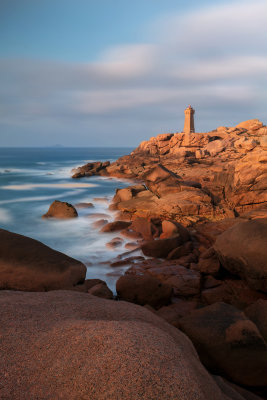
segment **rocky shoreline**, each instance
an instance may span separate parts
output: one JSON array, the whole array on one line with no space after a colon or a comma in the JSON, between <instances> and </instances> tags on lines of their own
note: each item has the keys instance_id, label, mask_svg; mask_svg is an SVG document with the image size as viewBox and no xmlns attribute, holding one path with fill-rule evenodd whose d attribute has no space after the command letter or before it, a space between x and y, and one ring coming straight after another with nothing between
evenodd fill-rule
<instances>
[{"instance_id":1,"label":"rocky shoreline","mask_svg":"<svg viewBox=\"0 0 267 400\"><path fill-rule=\"evenodd\" d=\"M73 179L97 175L133 179L133 185L117 191L109 208L117 213L113 223L100 218L95 226L103 232L116 232L118 236L106 244L111 247L119 246L127 238L127 251L115 260L109 261L113 265L127 265L128 269L117 281L115 298L103 280L85 280L86 269L83 264L32 239L0 230L0 294L7 311L2 313L4 346L13 348L17 357L5 356L2 369L9 378L3 386L4 398L67 398L104 399L237 399L266 399L265 392L267 385L267 245L267 129L259 120L248 120L232 128L220 127L209 133L180 133L159 135L141 144L136 150L113 163L105 162L88 163L74 171ZM44 218L77 218L78 213L71 204L54 201ZM41 373L62 335L65 342L58 358L59 372L54 380L55 367L49 368L42 384L38 384ZM11 378L16 373L21 377L10 393ZM70 360L68 354L75 345L74 359ZM28 335L35 338L29 347ZM25 397L17 397L20 390L25 392ZM43 329L44 333L36 342L36 337ZM25 355L18 349L28 347ZM76 370L71 373L68 363ZM25 328L23 320L30 326ZM37 346L42 349L38 355Z\"/></svg>"}]
</instances>

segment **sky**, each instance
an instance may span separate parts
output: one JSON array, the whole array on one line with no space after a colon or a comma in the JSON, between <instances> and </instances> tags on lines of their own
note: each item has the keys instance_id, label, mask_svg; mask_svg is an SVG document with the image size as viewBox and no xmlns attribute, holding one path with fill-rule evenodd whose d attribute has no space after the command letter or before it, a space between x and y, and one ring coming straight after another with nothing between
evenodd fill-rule
<instances>
[{"instance_id":1,"label":"sky","mask_svg":"<svg viewBox=\"0 0 267 400\"><path fill-rule=\"evenodd\" d=\"M216 0L132 0L0 0L0 146L52 146L56 145L84 147L113 146L136 146L142 141L161 133L183 131L184 110L190 103L195 109L195 126L197 132L207 132L219 126L234 126L243 120L258 118L267 125L267 0Z\"/></svg>"}]
</instances>

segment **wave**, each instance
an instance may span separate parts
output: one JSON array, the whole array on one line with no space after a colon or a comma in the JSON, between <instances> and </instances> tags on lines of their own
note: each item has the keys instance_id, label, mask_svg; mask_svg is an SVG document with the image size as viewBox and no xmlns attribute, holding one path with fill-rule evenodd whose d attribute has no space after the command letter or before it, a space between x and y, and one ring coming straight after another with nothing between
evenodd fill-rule
<instances>
[{"instance_id":1,"label":"wave","mask_svg":"<svg viewBox=\"0 0 267 400\"><path fill-rule=\"evenodd\" d=\"M78 194L84 193L85 192L85 188L84 190L72 191L67 192L58 194L56 194L49 196L36 196L20 198L13 199L0 201L0 205L14 203L21 202L40 201L50 200L53 199L53 200L65 197L66 198L70 196L75 196Z\"/></svg>"},{"instance_id":2,"label":"wave","mask_svg":"<svg viewBox=\"0 0 267 400\"><path fill-rule=\"evenodd\" d=\"M37 188L82 188L95 187L100 186L96 184L82 183L57 183L37 184L25 184L13 185L9 185L0 187L1 189L16 190L31 190Z\"/></svg>"}]
</instances>

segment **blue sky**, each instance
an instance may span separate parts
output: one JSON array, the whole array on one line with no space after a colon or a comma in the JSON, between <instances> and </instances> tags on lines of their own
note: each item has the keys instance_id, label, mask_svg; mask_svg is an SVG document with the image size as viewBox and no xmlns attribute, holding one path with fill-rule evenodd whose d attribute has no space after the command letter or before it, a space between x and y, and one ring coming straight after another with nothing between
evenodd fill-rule
<instances>
[{"instance_id":1,"label":"blue sky","mask_svg":"<svg viewBox=\"0 0 267 400\"><path fill-rule=\"evenodd\" d=\"M137 0L133 2L122 0L0 0L0 146L42 146L60 144L68 146L135 146L141 141L159 133L181 131L183 124L183 109L190 103L196 108L196 130L207 131L221 125L231 126L249 118L260 118L266 124L267 94L267 29L266 25L267 5L265 0L245 1L213 1Z\"/></svg>"}]
</instances>

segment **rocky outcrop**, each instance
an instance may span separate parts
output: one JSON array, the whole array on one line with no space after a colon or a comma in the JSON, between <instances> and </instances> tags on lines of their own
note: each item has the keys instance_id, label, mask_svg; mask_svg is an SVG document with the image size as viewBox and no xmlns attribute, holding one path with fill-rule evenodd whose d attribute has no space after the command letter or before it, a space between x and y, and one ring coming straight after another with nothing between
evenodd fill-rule
<instances>
[{"instance_id":1,"label":"rocky outcrop","mask_svg":"<svg viewBox=\"0 0 267 400\"><path fill-rule=\"evenodd\" d=\"M105 172L107 167L111 164L110 163L109 161L105 162L94 162L88 163L85 165L81 167L79 167L73 170L74 173L72 177L75 178L79 178L88 176L99 175L104 175L105 177L106 173Z\"/></svg>"},{"instance_id":2,"label":"rocky outcrop","mask_svg":"<svg viewBox=\"0 0 267 400\"><path fill-rule=\"evenodd\" d=\"M56 200L50 205L48 212L41 217L44 218L52 218L65 219L74 218L78 217L78 214L74 206L66 202L63 202Z\"/></svg>"},{"instance_id":3,"label":"rocky outcrop","mask_svg":"<svg viewBox=\"0 0 267 400\"><path fill-rule=\"evenodd\" d=\"M86 294L61 291L45 293L23 293L1 291L0 296L0 303L5 312L0 314L1 346L0 369L1 380L0 397L8 400L15 399L27 400L53 398L102 400L107 399L119 399L202 400L232 400L236 399L245 400L245 397L235 397L239 394L234 389L230 397L225 395L225 388L221 389L201 364L189 339L179 331L146 309L132 304L101 299Z\"/></svg>"},{"instance_id":4,"label":"rocky outcrop","mask_svg":"<svg viewBox=\"0 0 267 400\"><path fill-rule=\"evenodd\" d=\"M265 292L267 292L267 248L266 244L267 232L267 217L253 220L241 222L235 225L231 228L227 230L217 238L214 248L223 266L232 273L237 275L246 281L251 288Z\"/></svg>"},{"instance_id":5,"label":"rocky outcrop","mask_svg":"<svg viewBox=\"0 0 267 400\"><path fill-rule=\"evenodd\" d=\"M203 363L211 370L228 377L232 381L242 385L255 386L267 386L267 380L266 372L267 368L267 344L254 323L247 318L243 313L231 306L224 303L217 303L210 306L197 310L192 311L189 315L184 317L179 320L179 326L193 342Z\"/></svg>"},{"instance_id":6,"label":"rocky outcrop","mask_svg":"<svg viewBox=\"0 0 267 400\"><path fill-rule=\"evenodd\" d=\"M144 182L146 186L138 185L136 191L133 186L122 189L121 195L114 198L115 208L135 217L156 217L172 219L187 224L195 224L205 220L216 220L243 214L256 208L261 208L267 205L266 177L267 148L266 143L267 127L257 120L249 120L230 128L222 127L207 133L175 133L161 134L141 143L130 155L122 157L95 174L103 174L116 177L131 178Z\"/></svg>"},{"instance_id":7,"label":"rocky outcrop","mask_svg":"<svg viewBox=\"0 0 267 400\"><path fill-rule=\"evenodd\" d=\"M18 290L27 291L46 291L58 289L65 289L72 288L76 285L84 281L86 273L86 267L80 262L62 253L56 251L36 240L1 229L0 230L0 289Z\"/></svg>"}]
</instances>

